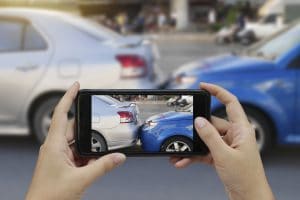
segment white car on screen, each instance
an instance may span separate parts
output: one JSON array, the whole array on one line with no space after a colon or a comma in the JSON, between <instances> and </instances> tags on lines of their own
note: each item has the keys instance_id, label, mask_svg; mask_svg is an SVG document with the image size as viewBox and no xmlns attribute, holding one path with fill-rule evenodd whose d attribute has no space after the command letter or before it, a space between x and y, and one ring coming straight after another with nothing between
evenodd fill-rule
<instances>
[{"instance_id":1,"label":"white car on screen","mask_svg":"<svg viewBox=\"0 0 300 200\"><path fill-rule=\"evenodd\" d=\"M101 152L109 150L113 150L121 148L129 147L135 145L138 139L138 131L140 123L139 116L139 111L138 107L135 103L127 102L121 102L116 99L109 96L102 96L98 95L96 96L92 96L92 117L91 121L92 123L91 130L92 128L91 147L91 152Z\"/></svg>"},{"instance_id":2,"label":"white car on screen","mask_svg":"<svg viewBox=\"0 0 300 200\"><path fill-rule=\"evenodd\" d=\"M14 134L21 135L35 134L41 143L47 134L51 119L53 109L61 96L74 81L80 81L81 88L96 89L155 89L160 84L161 78L159 69L156 64L158 55L156 46L152 41L136 36L124 37L98 24L81 17L56 11L50 11L39 9L15 8L0 8L0 92L1 96L0 107L0 135L10 135Z\"/></svg>"}]
</instances>

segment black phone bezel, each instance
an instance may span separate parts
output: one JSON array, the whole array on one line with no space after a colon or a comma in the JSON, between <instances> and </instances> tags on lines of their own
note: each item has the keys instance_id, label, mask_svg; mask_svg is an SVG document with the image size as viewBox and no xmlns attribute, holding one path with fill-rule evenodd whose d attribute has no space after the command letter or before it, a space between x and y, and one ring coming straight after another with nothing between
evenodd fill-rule
<instances>
[{"instance_id":1,"label":"black phone bezel","mask_svg":"<svg viewBox=\"0 0 300 200\"><path fill-rule=\"evenodd\" d=\"M203 90L136 90L132 89L112 90L97 90L83 89L78 92L75 102L75 143L77 151L80 156L87 156L96 157L108 154L114 152L119 152L121 151L109 151L101 153L97 152L91 152L90 149L90 135L89 135L91 127L91 96L94 95L138 95L145 95L149 94L154 95L194 95L193 116L194 119L199 116L203 117L210 120L210 105L211 99L210 95L207 91ZM187 156L206 155L209 151L207 147L198 135L195 129L195 126L193 126L194 148L193 152L180 153L160 152L121 152L128 156Z\"/></svg>"}]
</instances>

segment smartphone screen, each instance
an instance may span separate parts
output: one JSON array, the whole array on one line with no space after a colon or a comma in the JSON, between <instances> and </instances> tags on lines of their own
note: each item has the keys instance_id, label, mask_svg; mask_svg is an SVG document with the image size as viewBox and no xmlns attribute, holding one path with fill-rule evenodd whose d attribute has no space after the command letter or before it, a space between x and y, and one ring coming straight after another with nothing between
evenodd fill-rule
<instances>
[{"instance_id":1,"label":"smartphone screen","mask_svg":"<svg viewBox=\"0 0 300 200\"><path fill-rule=\"evenodd\" d=\"M79 105L79 129L78 141L81 145L80 150L84 149L83 153L87 153L91 155L102 155L111 152L122 152L128 155L140 155L155 154L159 155L168 154L191 154L196 153L203 154L206 150L194 128L194 120L196 116L200 116L209 117L208 110L209 104L209 100L205 94L192 92L183 94L175 91L170 92L146 91L142 92L108 91L93 91L95 92L79 93L86 103ZM84 111L85 119L80 116Z\"/></svg>"}]
</instances>

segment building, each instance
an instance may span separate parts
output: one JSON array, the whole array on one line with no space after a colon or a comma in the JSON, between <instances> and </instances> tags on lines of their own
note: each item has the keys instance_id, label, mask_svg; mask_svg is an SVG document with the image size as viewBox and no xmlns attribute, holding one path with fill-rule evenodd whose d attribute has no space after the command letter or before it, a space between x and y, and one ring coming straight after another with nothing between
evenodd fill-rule
<instances>
[{"instance_id":1,"label":"building","mask_svg":"<svg viewBox=\"0 0 300 200\"><path fill-rule=\"evenodd\" d=\"M110 17L115 16L118 12L126 11L130 18L133 18L138 15L139 11L146 6L159 6L170 13L177 17L177 29L180 30L187 28L189 24L189 21L192 10L200 7L212 5L216 0L78 0L79 7L83 15L104 14Z\"/></svg>"}]
</instances>

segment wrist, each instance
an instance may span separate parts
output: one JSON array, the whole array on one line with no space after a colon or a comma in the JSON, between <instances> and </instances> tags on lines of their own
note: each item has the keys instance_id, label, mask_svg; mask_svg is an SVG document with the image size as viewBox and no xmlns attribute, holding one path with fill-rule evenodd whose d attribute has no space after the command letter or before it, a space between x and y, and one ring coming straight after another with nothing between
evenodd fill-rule
<instances>
[{"instance_id":1,"label":"wrist","mask_svg":"<svg viewBox=\"0 0 300 200\"><path fill-rule=\"evenodd\" d=\"M264 182L261 182L254 185L256 186L246 188L243 190L237 191L228 191L230 200L251 200L255 199L268 200L275 200L275 198L269 185L265 180Z\"/></svg>"}]
</instances>

